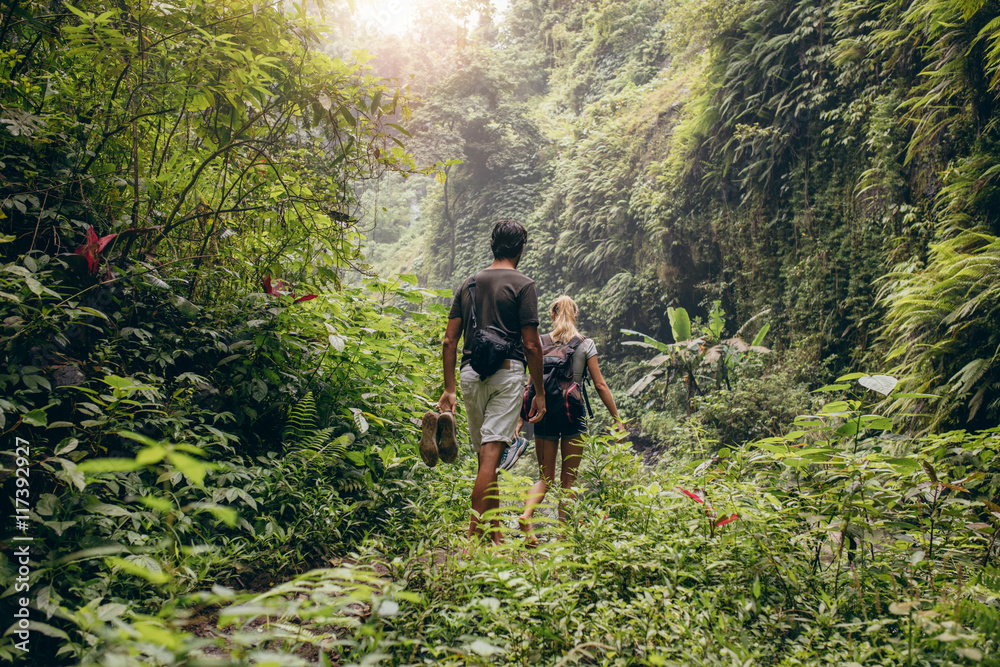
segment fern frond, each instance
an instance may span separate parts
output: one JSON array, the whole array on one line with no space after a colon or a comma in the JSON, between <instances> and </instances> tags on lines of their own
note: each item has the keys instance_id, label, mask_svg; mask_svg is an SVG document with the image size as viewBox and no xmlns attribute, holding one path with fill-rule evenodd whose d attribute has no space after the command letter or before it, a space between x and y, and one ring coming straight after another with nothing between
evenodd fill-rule
<instances>
[{"instance_id":1,"label":"fern frond","mask_svg":"<svg viewBox=\"0 0 1000 667\"><path fill-rule=\"evenodd\" d=\"M290 409L286 426L283 435L286 442L293 441L316 428L317 415L314 395L310 390Z\"/></svg>"}]
</instances>

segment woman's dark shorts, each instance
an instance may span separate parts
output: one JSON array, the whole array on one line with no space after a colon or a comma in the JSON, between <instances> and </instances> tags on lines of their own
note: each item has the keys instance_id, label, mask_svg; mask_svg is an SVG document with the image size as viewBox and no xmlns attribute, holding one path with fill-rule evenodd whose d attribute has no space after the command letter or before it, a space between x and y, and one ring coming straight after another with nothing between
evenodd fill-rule
<instances>
[{"instance_id":1,"label":"woman's dark shorts","mask_svg":"<svg viewBox=\"0 0 1000 667\"><path fill-rule=\"evenodd\" d=\"M550 440L558 440L588 433L587 423L585 415L571 421L563 411L546 412L542 420L534 425L534 437Z\"/></svg>"}]
</instances>

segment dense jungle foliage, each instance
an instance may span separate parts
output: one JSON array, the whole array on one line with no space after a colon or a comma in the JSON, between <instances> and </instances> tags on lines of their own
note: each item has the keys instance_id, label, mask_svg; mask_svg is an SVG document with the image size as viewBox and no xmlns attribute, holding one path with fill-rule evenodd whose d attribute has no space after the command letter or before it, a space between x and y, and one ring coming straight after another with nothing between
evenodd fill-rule
<instances>
[{"instance_id":1,"label":"dense jungle foliage","mask_svg":"<svg viewBox=\"0 0 1000 667\"><path fill-rule=\"evenodd\" d=\"M324 665L420 664L783 665L1000 665L1000 3L975 0L541 0L416 2L408 32L386 34L363 2L306 4L205 0L181 3L6 0L0 7L0 322L0 483L11 506L2 528L0 658L30 665ZM521 268L537 281L543 305L564 291L577 299L631 434L612 438L603 409L592 422L575 500L551 493L537 550L526 550L514 519L538 470L529 454L500 479L505 544L490 549L464 539L476 461L466 438L458 464L427 468L415 450L421 416L441 394L440 347L451 288L489 260L488 230L502 216L524 220L530 237ZM568 503L570 520L555 522L558 502Z\"/></svg>"}]
</instances>

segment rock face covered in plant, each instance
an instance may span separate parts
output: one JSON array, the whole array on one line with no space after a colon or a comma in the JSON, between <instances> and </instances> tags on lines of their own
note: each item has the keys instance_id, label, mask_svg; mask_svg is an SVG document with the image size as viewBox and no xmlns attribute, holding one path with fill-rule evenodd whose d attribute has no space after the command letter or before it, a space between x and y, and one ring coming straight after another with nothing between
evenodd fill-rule
<instances>
[{"instance_id":1,"label":"rock face covered in plant","mask_svg":"<svg viewBox=\"0 0 1000 667\"><path fill-rule=\"evenodd\" d=\"M925 0L911 2L794 0L737 2L661 0L564 2L513 1L495 27L481 25L448 48L449 70L430 79L417 115L417 141L463 161L420 202L419 234L409 240L406 263L433 285L451 286L484 261L483 226L500 216L518 216L528 221L532 241L523 266L543 288L542 301L570 290L582 306L585 327L617 355L620 328L640 330L662 341L670 335L666 307L685 307L693 317L706 317L713 301L720 300L732 325L769 308L774 341L780 349L801 343L842 369L863 360L881 367L885 358L907 385L947 396L933 405L904 405L933 413L933 423L986 427L1000 418L995 332L997 271L991 269L997 222L998 11L993 3ZM423 253L412 251L414 238L423 238ZM418 39L413 49L436 48Z\"/></svg>"}]
</instances>

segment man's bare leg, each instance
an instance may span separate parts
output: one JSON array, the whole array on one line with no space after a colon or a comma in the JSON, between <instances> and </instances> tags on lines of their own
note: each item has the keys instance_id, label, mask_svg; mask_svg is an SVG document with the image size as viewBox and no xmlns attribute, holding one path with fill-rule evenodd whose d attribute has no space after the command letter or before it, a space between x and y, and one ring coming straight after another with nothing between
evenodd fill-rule
<instances>
[{"instance_id":1,"label":"man's bare leg","mask_svg":"<svg viewBox=\"0 0 1000 667\"><path fill-rule=\"evenodd\" d=\"M472 513L469 530L469 537L481 538L483 533L482 517L486 512L499 509L499 491L497 483L497 467L505 445L501 442L482 443L479 453L479 467L472 493ZM502 541L499 518L494 516L491 521L491 538L496 545Z\"/></svg>"}]
</instances>

